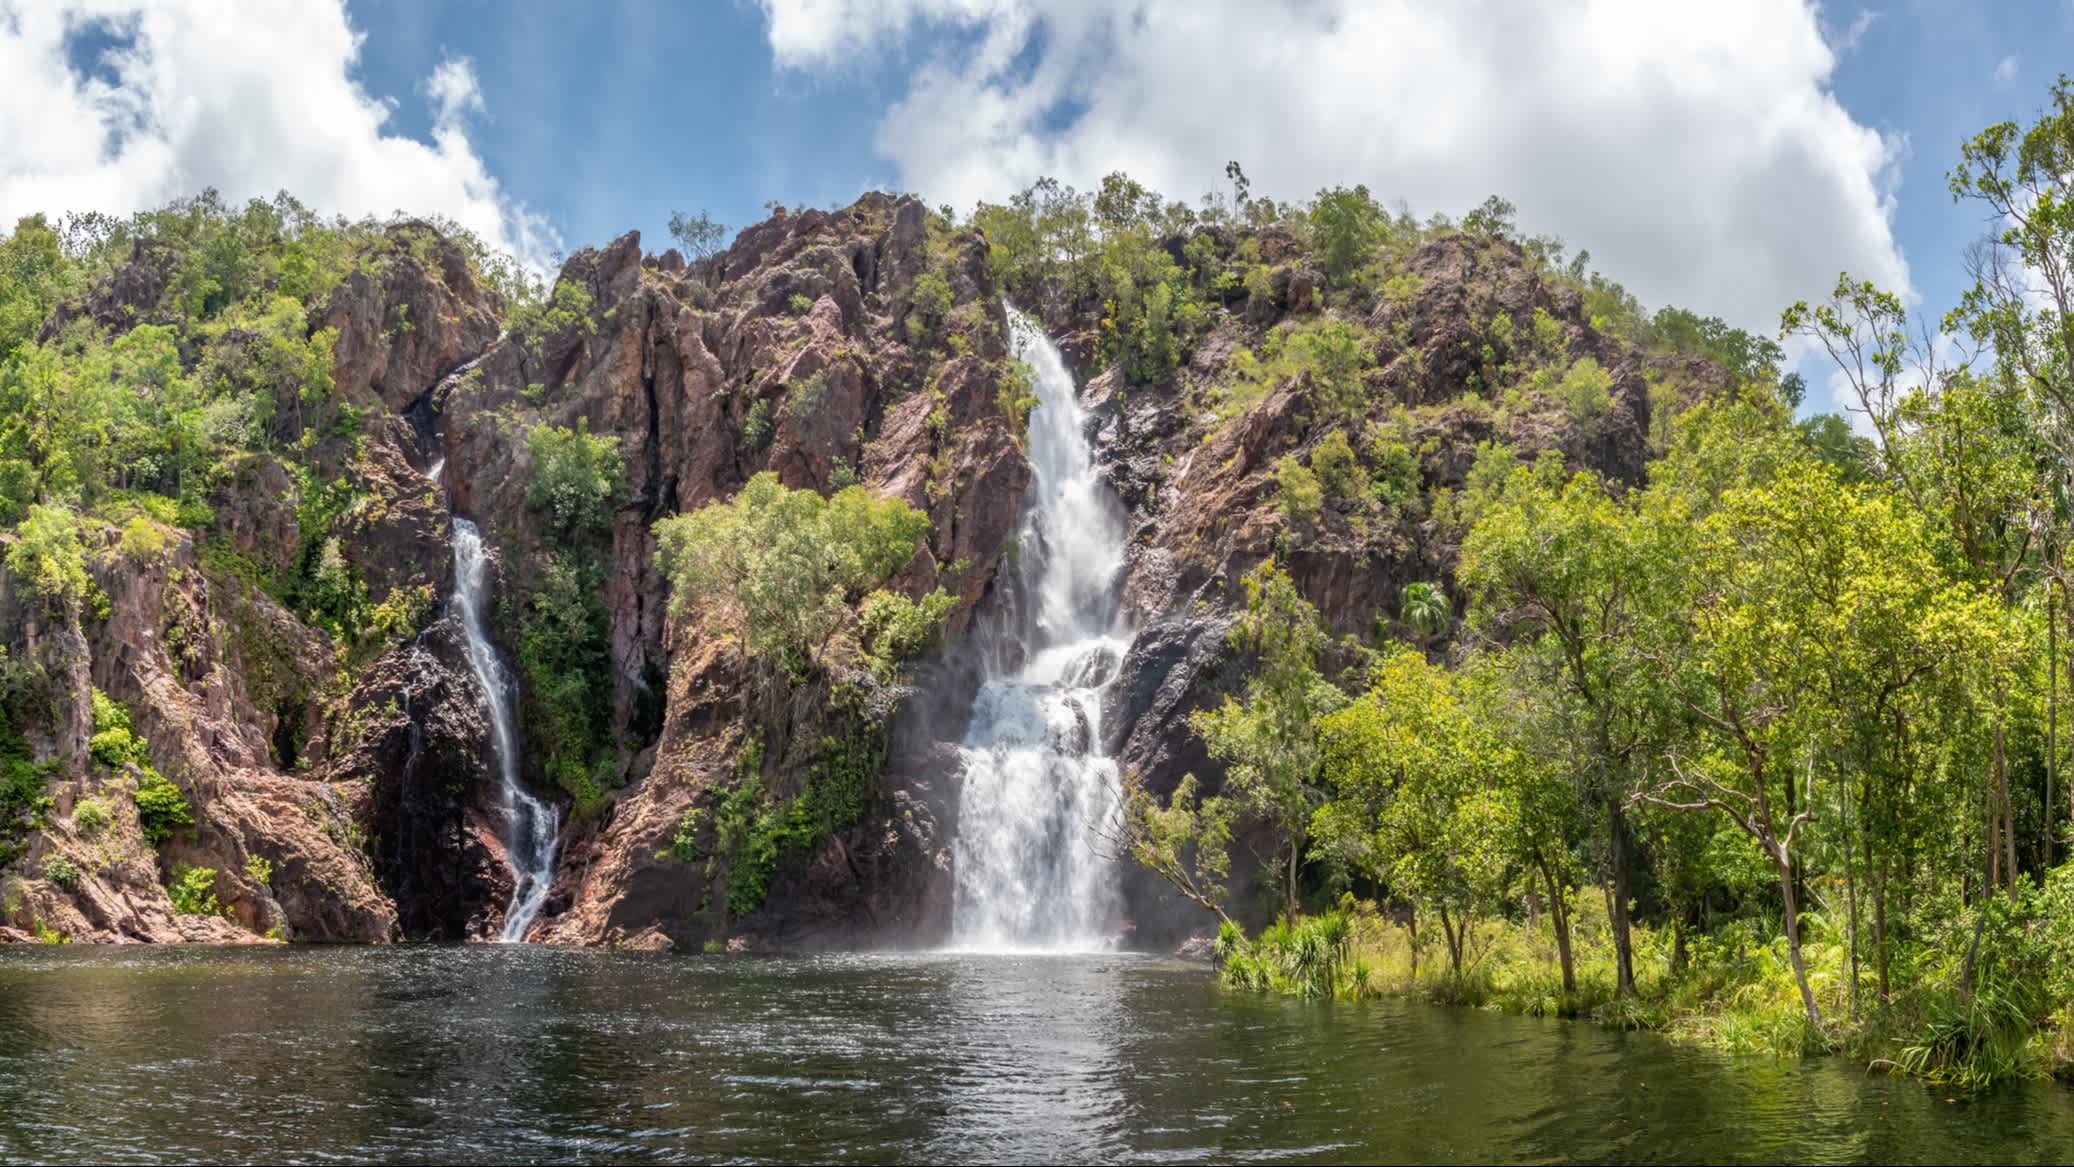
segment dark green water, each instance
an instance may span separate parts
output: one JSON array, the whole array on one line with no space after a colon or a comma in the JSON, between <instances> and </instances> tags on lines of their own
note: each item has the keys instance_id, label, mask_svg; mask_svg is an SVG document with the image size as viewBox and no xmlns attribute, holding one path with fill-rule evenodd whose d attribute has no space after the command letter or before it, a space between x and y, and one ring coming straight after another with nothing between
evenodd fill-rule
<instances>
[{"instance_id":1,"label":"dark green water","mask_svg":"<svg viewBox=\"0 0 2074 1167\"><path fill-rule=\"evenodd\" d=\"M1726 1058L1584 1025L1417 1006L1320 1004L1221 993L1202 967L1143 957L1016 958L955 956L784 958L652 956L484 946L369 949L0 950L0 1159L77 1161L1236 1161L2063 1162L2074 1158L2074 1094L2049 1086L2019 1086L1967 1102L1837 1062Z\"/></svg>"}]
</instances>

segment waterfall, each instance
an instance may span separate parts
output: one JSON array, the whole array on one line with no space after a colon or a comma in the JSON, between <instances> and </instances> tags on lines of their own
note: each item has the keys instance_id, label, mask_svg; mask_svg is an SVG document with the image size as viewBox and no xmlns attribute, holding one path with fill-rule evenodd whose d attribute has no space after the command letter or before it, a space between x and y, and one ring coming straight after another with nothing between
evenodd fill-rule
<instances>
[{"instance_id":1,"label":"waterfall","mask_svg":"<svg viewBox=\"0 0 2074 1167\"><path fill-rule=\"evenodd\" d=\"M981 632L978 646L988 667L961 745L963 768L956 836L952 944L962 948L1081 950L1108 946L1119 906L1114 865L1099 835L1117 816L1117 765L1102 753L1102 692L1116 677L1130 637L1118 618L1117 591L1123 560L1125 521L1120 505L1095 472L1074 382L1056 348L1033 321L1008 308L1017 353L1033 371L1038 402L1030 418L1028 445L1034 476L1016 540L1001 618Z\"/></svg>"},{"instance_id":2,"label":"waterfall","mask_svg":"<svg viewBox=\"0 0 2074 1167\"><path fill-rule=\"evenodd\" d=\"M512 719L512 686L507 672L488 637L483 619L489 561L479 529L470 521L457 516L452 519L455 581L450 609L463 631L469 665L484 695L490 719L492 749L499 779L507 860L513 879L513 893L506 910L500 941L519 942L545 900L552 878L556 844L556 819L551 809L524 789L519 782L517 745Z\"/></svg>"}]
</instances>

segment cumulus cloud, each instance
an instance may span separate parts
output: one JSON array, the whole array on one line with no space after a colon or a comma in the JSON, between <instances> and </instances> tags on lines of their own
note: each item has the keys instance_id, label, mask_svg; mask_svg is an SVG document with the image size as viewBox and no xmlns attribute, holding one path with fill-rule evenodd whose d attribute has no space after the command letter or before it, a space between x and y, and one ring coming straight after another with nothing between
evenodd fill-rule
<instances>
[{"instance_id":1,"label":"cumulus cloud","mask_svg":"<svg viewBox=\"0 0 2074 1167\"><path fill-rule=\"evenodd\" d=\"M1843 268L1906 292L1909 272L1889 224L1902 143L1854 121L1828 88L1836 57L1814 9L1797 0L1765 0L1698 10L1635 0L1549 6L1527 0L1435 5L1399 0L1058 0L763 0L774 61L781 67L826 76L893 48L921 58L904 91L879 122L877 144L907 187L960 206L1003 196L1045 173L1086 188L1116 169L1182 197L1221 185L1225 160L1242 161L1260 193L1301 199L1328 185L1364 183L1381 199L1459 215L1495 192L1517 203L1523 230L1561 235L1650 304L1686 305L1768 333L1785 303L1827 291Z\"/></svg>"},{"instance_id":2,"label":"cumulus cloud","mask_svg":"<svg viewBox=\"0 0 2074 1167\"><path fill-rule=\"evenodd\" d=\"M270 196L283 188L318 210L347 216L442 213L538 268L560 243L545 222L502 189L469 140L467 118L485 109L472 67L465 59L442 62L422 88L434 115L430 143L390 130L391 104L368 93L353 77L361 45L339 0L74 0L18 6L0 4L0 170L0 228L26 213L98 210L121 215L215 186L228 200Z\"/></svg>"}]
</instances>

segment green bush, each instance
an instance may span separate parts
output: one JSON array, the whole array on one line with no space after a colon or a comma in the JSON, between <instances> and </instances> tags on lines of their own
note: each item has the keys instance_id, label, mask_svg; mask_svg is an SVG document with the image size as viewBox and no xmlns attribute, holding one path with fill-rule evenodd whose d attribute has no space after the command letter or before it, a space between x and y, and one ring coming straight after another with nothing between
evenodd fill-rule
<instances>
[{"instance_id":1,"label":"green bush","mask_svg":"<svg viewBox=\"0 0 2074 1167\"><path fill-rule=\"evenodd\" d=\"M174 783L152 768L143 767L134 796L140 824L146 840L155 846L168 840L176 828L194 824L192 809L182 790Z\"/></svg>"},{"instance_id":2,"label":"green bush","mask_svg":"<svg viewBox=\"0 0 2074 1167\"><path fill-rule=\"evenodd\" d=\"M176 863L173 868L171 881L166 888L176 913L187 915L218 915L223 909L214 889L217 873L215 869Z\"/></svg>"},{"instance_id":3,"label":"green bush","mask_svg":"<svg viewBox=\"0 0 2074 1167\"><path fill-rule=\"evenodd\" d=\"M74 807L72 818L75 829L84 835L95 835L104 829L111 820L110 812L106 804L96 797L87 797L79 800Z\"/></svg>"},{"instance_id":4,"label":"green bush","mask_svg":"<svg viewBox=\"0 0 2074 1167\"><path fill-rule=\"evenodd\" d=\"M750 406L745 418L740 438L745 449L753 453L759 453L768 448L774 429L768 400L759 399Z\"/></svg>"},{"instance_id":5,"label":"green bush","mask_svg":"<svg viewBox=\"0 0 2074 1167\"><path fill-rule=\"evenodd\" d=\"M76 884L80 876L79 867L69 858L61 854L53 854L44 859L43 870L45 878L58 886L71 887Z\"/></svg>"},{"instance_id":6,"label":"green bush","mask_svg":"<svg viewBox=\"0 0 2074 1167\"><path fill-rule=\"evenodd\" d=\"M526 439L533 469L526 487L526 505L547 515L557 533L564 536L609 530L624 475L617 437L590 434L587 419L579 419L575 429L541 425L528 430Z\"/></svg>"},{"instance_id":7,"label":"green bush","mask_svg":"<svg viewBox=\"0 0 2074 1167\"><path fill-rule=\"evenodd\" d=\"M12 861L25 850L27 833L43 826L43 815L52 803L46 789L50 767L36 765L27 741L9 718L0 715L0 868Z\"/></svg>"},{"instance_id":8,"label":"green bush","mask_svg":"<svg viewBox=\"0 0 2074 1167\"><path fill-rule=\"evenodd\" d=\"M148 762L148 749L143 739L134 733L129 712L125 706L108 697L96 687L91 695L94 732L89 743L89 754L99 763L115 770L130 764L143 765Z\"/></svg>"},{"instance_id":9,"label":"green bush","mask_svg":"<svg viewBox=\"0 0 2074 1167\"><path fill-rule=\"evenodd\" d=\"M757 473L733 499L660 520L655 526L660 565L673 584L678 611L700 604L740 636L747 653L799 667L807 665L853 622L852 598L886 579L910 560L930 527L928 517L897 499L878 499L861 486L850 486L826 498L811 490L791 490L780 484L775 473Z\"/></svg>"},{"instance_id":10,"label":"green bush","mask_svg":"<svg viewBox=\"0 0 2074 1167\"><path fill-rule=\"evenodd\" d=\"M1295 523L1308 522L1316 518L1322 509L1324 490L1317 474L1292 455L1285 455L1275 463L1277 486L1276 503L1286 518Z\"/></svg>"}]
</instances>

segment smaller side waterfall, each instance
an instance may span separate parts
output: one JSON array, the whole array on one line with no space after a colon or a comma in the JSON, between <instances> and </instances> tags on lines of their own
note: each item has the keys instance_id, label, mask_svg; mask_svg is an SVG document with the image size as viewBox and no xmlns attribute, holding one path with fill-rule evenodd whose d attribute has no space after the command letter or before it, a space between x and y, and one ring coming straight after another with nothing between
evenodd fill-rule
<instances>
[{"instance_id":1,"label":"smaller side waterfall","mask_svg":"<svg viewBox=\"0 0 2074 1167\"><path fill-rule=\"evenodd\" d=\"M542 905L552 882L558 829L553 811L519 785L516 735L512 718L513 691L509 676L487 635L482 614L486 592L489 561L480 532L473 522L456 516L452 519L455 581L450 609L463 631L469 665L485 697L491 725L491 744L500 783L500 807L505 817L504 840L514 886L499 940L506 942L520 942Z\"/></svg>"}]
</instances>

